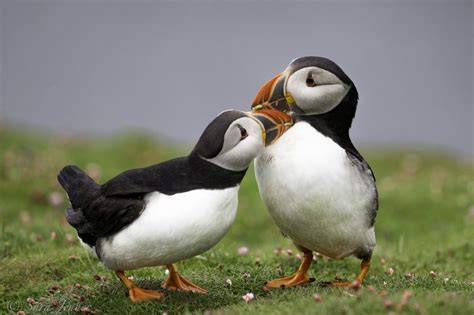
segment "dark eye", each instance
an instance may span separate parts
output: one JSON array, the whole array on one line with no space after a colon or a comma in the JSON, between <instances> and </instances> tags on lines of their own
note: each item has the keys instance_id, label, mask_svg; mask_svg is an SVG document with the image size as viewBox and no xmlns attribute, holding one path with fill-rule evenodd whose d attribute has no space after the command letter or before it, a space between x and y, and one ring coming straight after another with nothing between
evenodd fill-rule
<instances>
[{"instance_id":1,"label":"dark eye","mask_svg":"<svg viewBox=\"0 0 474 315\"><path fill-rule=\"evenodd\" d=\"M306 85L309 87L315 87L317 85L314 80L312 76L312 75L311 71L308 75L307 79L306 80Z\"/></svg>"},{"instance_id":2,"label":"dark eye","mask_svg":"<svg viewBox=\"0 0 474 315\"><path fill-rule=\"evenodd\" d=\"M247 131L242 126L238 125L237 125L240 130L241 135L241 139L239 140L241 140L245 139L248 135Z\"/></svg>"}]
</instances>

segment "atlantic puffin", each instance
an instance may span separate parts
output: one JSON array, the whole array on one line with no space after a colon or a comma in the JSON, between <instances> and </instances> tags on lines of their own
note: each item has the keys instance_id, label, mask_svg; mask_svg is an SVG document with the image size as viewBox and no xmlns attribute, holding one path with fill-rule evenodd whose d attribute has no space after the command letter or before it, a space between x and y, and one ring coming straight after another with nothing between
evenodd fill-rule
<instances>
[{"instance_id":1,"label":"atlantic puffin","mask_svg":"<svg viewBox=\"0 0 474 315\"><path fill-rule=\"evenodd\" d=\"M260 194L272 218L283 234L292 240L295 245L303 252L304 257L299 268L293 275L266 282L267 287L295 286L312 281L307 272L313 259L313 251L317 252L334 259L340 259L353 255L362 260L360 271L354 281L362 283L370 267L371 256L376 244L374 224L378 208L378 196L374 174L369 165L355 147L350 139L349 130L356 111L358 100L358 93L354 84L338 65L329 59L318 57L304 57L293 60L286 69L262 86L252 103L252 110L257 111L270 108L288 113L294 118L294 125L273 145L267 148L255 159L255 172ZM331 282L331 286L351 286L352 282Z\"/></svg>"},{"instance_id":2,"label":"atlantic puffin","mask_svg":"<svg viewBox=\"0 0 474 315\"><path fill-rule=\"evenodd\" d=\"M76 166L70 165L63 168L58 175L58 180L67 193L70 203L65 212L66 221L76 229L81 243L98 257L106 267L114 271L128 289L130 299L134 302L160 298L164 294L158 291L141 289L125 275L124 271L150 266L166 265L170 275L161 287L172 290L176 289L206 294L206 290L194 284L176 272L173 263L201 254L217 244L230 227L236 215L239 185L250 163L264 147L275 141L291 124L291 117L273 109L257 113L247 113L229 109L216 117L206 128L191 153L187 156L143 168L128 170L100 185Z\"/></svg>"}]
</instances>

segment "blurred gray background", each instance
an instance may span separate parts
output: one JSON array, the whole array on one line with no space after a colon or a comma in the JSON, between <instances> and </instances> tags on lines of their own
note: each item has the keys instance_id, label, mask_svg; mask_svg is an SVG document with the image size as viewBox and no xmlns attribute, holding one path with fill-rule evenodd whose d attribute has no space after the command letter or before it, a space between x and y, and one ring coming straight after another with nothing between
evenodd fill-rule
<instances>
[{"instance_id":1,"label":"blurred gray background","mask_svg":"<svg viewBox=\"0 0 474 315\"><path fill-rule=\"evenodd\" d=\"M323 1L305 2L283 1L223 1L164 2L156 1L0 1L0 120L38 127L57 132L85 134L109 134L119 130L138 129L150 130L168 140L189 143L194 143L206 125L217 113L228 108L247 109L258 88L296 57L308 55L325 56L337 62L355 82L360 94L359 109L351 132L355 144L387 147L405 145L446 150L465 156L474 155L473 72L473 1Z\"/></svg>"}]
</instances>

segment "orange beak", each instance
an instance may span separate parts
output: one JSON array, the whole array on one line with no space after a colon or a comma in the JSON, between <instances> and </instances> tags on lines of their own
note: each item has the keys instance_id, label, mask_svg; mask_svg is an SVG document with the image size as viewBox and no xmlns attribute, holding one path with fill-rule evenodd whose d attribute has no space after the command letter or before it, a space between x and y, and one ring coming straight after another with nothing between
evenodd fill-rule
<instances>
[{"instance_id":1,"label":"orange beak","mask_svg":"<svg viewBox=\"0 0 474 315\"><path fill-rule=\"evenodd\" d=\"M270 145L276 141L282 135L293 125L292 117L283 112L269 108L256 111L248 112L248 115L257 121L260 125L262 129L262 137L266 146Z\"/></svg>"},{"instance_id":2,"label":"orange beak","mask_svg":"<svg viewBox=\"0 0 474 315\"><path fill-rule=\"evenodd\" d=\"M288 112L292 110L291 106L295 103L291 95L286 92L286 85L288 77L288 72L286 69L283 73L278 74L262 86L256 95L252 103L252 110L273 109L280 110L278 111Z\"/></svg>"}]
</instances>

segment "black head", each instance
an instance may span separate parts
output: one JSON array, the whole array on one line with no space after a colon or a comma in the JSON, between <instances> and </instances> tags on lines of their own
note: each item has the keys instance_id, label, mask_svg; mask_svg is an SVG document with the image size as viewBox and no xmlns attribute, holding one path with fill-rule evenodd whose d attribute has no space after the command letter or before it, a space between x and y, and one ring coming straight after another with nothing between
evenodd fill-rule
<instances>
[{"instance_id":1,"label":"black head","mask_svg":"<svg viewBox=\"0 0 474 315\"><path fill-rule=\"evenodd\" d=\"M291 126L291 117L279 111L271 110L256 114L243 112L234 110L228 110L220 114L207 126L191 154L192 155L208 161L228 170L239 171L246 169L250 163L261 151L265 146L270 144L276 140L286 130Z\"/></svg>"},{"instance_id":2,"label":"black head","mask_svg":"<svg viewBox=\"0 0 474 315\"><path fill-rule=\"evenodd\" d=\"M243 112L238 111L234 110L229 110L223 112L216 117L206 128L199 139L193 151L193 153L197 154L202 157L206 159L210 159L216 157L222 149L224 141L224 136L227 130L232 123L237 119L247 117L247 115Z\"/></svg>"},{"instance_id":3,"label":"black head","mask_svg":"<svg viewBox=\"0 0 474 315\"><path fill-rule=\"evenodd\" d=\"M313 67L317 67L325 70L337 76L340 80L349 85L353 85L353 83L350 79L344 72L336 63L329 59L323 57L309 56L307 57L301 57L294 60L289 64L288 69L291 74L295 72L304 68Z\"/></svg>"}]
</instances>

